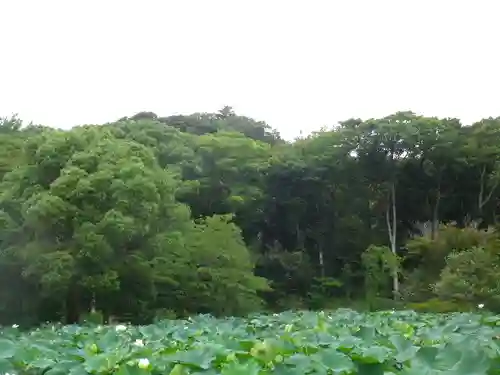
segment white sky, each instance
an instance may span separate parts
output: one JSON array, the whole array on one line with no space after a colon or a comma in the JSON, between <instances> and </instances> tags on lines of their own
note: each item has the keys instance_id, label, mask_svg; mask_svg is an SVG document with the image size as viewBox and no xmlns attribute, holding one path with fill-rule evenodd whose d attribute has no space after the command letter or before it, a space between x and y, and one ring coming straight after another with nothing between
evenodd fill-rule
<instances>
[{"instance_id":1,"label":"white sky","mask_svg":"<svg viewBox=\"0 0 500 375\"><path fill-rule=\"evenodd\" d=\"M459 117L466 123L485 117L500 115L500 2L483 0L364 0L297 1L289 0L198 0L156 1L98 0L73 1L67 0L0 0L0 116L17 113L26 121L65 128L84 123L103 123L144 110L154 111L159 115L217 110L225 105L232 105L236 112L266 121L288 138L355 116L363 118L386 115L398 110L410 109L420 114Z\"/></svg>"}]
</instances>

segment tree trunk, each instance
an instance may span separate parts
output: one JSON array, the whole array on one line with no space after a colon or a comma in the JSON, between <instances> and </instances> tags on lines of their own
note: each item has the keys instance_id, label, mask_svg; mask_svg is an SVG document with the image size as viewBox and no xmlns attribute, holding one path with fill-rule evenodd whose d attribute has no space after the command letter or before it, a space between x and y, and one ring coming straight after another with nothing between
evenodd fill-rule
<instances>
[{"instance_id":1,"label":"tree trunk","mask_svg":"<svg viewBox=\"0 0 500 375\"><path fill-rule=\"evenodd\" d=\"M435 239L437 235L439 227L439 209L441 198L441 196L440 183L436 192L436 199L434 203L432 218L431 229L431 239Z\"/></svg>"},{"instance_id":2,"label":"tree trunk","mask_svg":"<svg viewBox=\"0 0 500 375\"><path fill-rule=\"evenodd\" d=\"M397 253L397 242L396 232L397 227L396 192L395 184L396 183L392 182L389 194L389 204L387 205L386 216L386 221L390 244L391 251L396 257ZM394 268L392 278L393 276L393 293L394 299L397 299L399 295L399 285L398 270Z\"/></svg>"},{"instance_id":3,"label":"tree trunk","mask_svg":"<svg viewBox=\"0 0 500 375\"><path fill-rule=\"evenodd\" d=\"M78 291L76 286L70 286L66 296L66 324L75 324L79 322L80 314L80 308L79 304L80 304L79 298Z\"/></svg>"},{"instance_id":4,"label":"tree trunk","mask_svg":"<svg viewBox=\"0 0 500 375\"><path fill-rule=\"evenodd\" d=\"M323 250L321 246L319 246L319 257L320 273L322 278L326 277L325 276L324 258Z\"/></svg>"},{"instance_id":5,"label":"tree trunk","mask_svg":"<svg viewBox=\"0 0 500 375\"><path fill-rule=\"evenodd\" d=\"M92 294L92 297L90 305L90 311L92 314L96 312L96 296L94 291Z\"/></svg>"},{"instance_id":6,"label":"tree trunk","mask_svg":"<svg viewBox=\"0 0 500 375\"><path fill-rule=\"evenodd\" d=\"M481 171L480 178L480 190L478 194L478 214L481 215L482 213L482 209L485 203L484 202L484 183L485 185L484 179L486 171L486 169L484 166Z\"/></svg>"},{"instance_id":7,"label":"tree trunk","mask_svg":"<svg viewBox=\"0 0 500 375\"><path fill-rule=\"evenodd\" d=\"M296 244L299 249L303 249L305 248L304 237L302 234L302 232L298 223L297 222L295 227L296 239Z\"/></svg>"},{"instance_id":8,"label":"tree trunk","mask_svg":"<svg viewBox=\"0 0 500 375\"><path fill-rule=\"evenodd\" d=\"M493 194L497 188L500 181L497 177L489 192L486 195L486 167L484 166L481 171L480 180L480 190L478 196L478 214L482 220L483 209L485 205L489 202Z\"/></svg>"}]
</instances>

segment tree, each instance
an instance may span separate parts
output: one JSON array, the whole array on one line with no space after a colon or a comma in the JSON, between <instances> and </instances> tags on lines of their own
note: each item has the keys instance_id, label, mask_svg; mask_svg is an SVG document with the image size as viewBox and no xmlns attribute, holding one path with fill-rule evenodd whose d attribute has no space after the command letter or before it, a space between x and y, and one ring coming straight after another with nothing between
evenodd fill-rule
<instances>
[{"instance_id":1,"label":"tree","mask_svg":"<svg viewBox=\"0 0 500 375\"><path fill-rule=\"evenodd\" d=\"M158 233L175 229L189 221L189 211L174 200L176 182L167 171L159 168L151 151L136 143L117 140L107 131L96 128L80 128L69 132L60 132L46 135L36 148L29 151L27 164L21 169L6 175L0 205L10 217L17 221L18 231L24 233L23 238L12 244L17 259L23 266L23 275L26 279L40 283L42 295L60 294L64 296L67 321L74 322L85 307L79 304L95 295L102 298L120 291L120 280L124 272L131 272L135 266L126 267L131 262L147 264L153 256L148 248L149 239ZM31 185L26 187L24 181L29 181Z\"/></svg>"},{"instance_id":2,"label":"tree","mask_svg":"<svg viewBox=\"0 0 500 375\"><path fill-rule=\"evenodd\" d=\"M191 136L181 132L177 129L151 118L134 120L124 120L106 125L116 138L130 140L141 144L151 150L155 155L160 167L178 171L182 177L187 178L193 169L196 168L196 158L194 150L195 139Z\"/></svg>"},{"instance_id":3,"label":"tree","mask_svg":"<svg viewBox=\"0 0 500 375\"><path fill-rule=\"evenodd\" d=\"M452 225L442 225L434 236L430 234L415 237L406 243L407 253L405 259L406 264L409 269L407 277L403 286L407 300L426 300L435 297L433 285L437 283L443 270L446 266L447 262L447 258L452 252L457 253L469 250L473 248L479 248L488 247L496 241L499 236L493 231L488 231L480 230L470 227L462 228Z\"/></svg>"},{"instance_id":4,"label":"tree","mask_svg":"<svg viewBox=\"0 0 500 375\"><path fill-rule=\"evenodd\" d=\"M415 130L415 123L420 119L411 112L399 112L381 119L372 119L365 122L351 121L343 125L346 132L351 137L352 151L353 155L358 159L364 171L367 182L373 190L374 199L372 204L381 208L385 213L385 220L390 247L393 254L397 255L398 244L397 239L398 226L397 209L397 187L399 171L403 162L411 153L410 137ZM393 290L395 299L399 294L399 281L398 274L394 270L393 277Z\"/></svg>"},{"instance_id":5,"label":"tree","mask_svg":"<svg viewBox=\"0 0 500 375\"><path fill-rule=\"evenodd\" d=\"M22 316L28 322L64 319L74 321L93 304L104 313L139 323L149 322L156 316L182 316L195 313L243 314L263 307L261 296L272 309L332 307L332 300L348 303L371 296L373 267L366 267L369 256L383 254L398 260L398 268L383 266L378 292L384 296L392 281L393 296L417 303L458 295L471 300L491 298L478 285L490 285L497 269L487 270L465 290L455 284L472 269L482 273L488 260L496 263L496 236L477 228L496 227L500 195L498 174L500 121L493 117L465 127L456 119L419 116L411 112L399 112L380 118L364 120L354 118L287 143L266 123L236 113L230 106L216 112L162 117L147 111L103 125L90 125L65 131L30 125L24 126L16 116L0 121L0 278L12 288L0 291L0 323L5 323ZM375 264L382 266L380 255Z\"/></svg>"},{"instance_id":6,"label":"tree","mask_svg":"<svg viewBox=\"0 0 500 375\"><path fill-rule=\"evenodd\" d=\"M23 152L24 165L6 174L1 186L0 209L2 220L2 253L0 263L12 270L18 269L26 286L39 286L35 311L50 300L56 317L64 314L66 322L76 322L93 302L106 316L119 314L134 319L146 319L156 309L163 308L161 301L184 307L177 312L197 312L242 313L260 305L257 291L268 289L265 279L253 276L253 261L231 216L202 217L197 224L192 221L189 208L176 200L176 193L182 185L178 169L169 166L177 161L175 156L166 157L165 143L182 145L182 137L145 119L146 122L126 122L104 127L88 126L66 131L43 132L31 138ZM166 161L163 169L158 161ZM213 299L213 292L221 299Z\"/></svg>"},{"instance_id":7,"label":"tree","mask_svg":"<svg viewBox=\"0 0 500 375\"><path fill-rule=\"evenodd\" d=\"M500 311L500 285L498 281L500 274L500 258L498 252L498 248L475 247L461 252L454 252L449 255L446 260L446 266L443 270L439 281L435 284L434 289L440 298L455 300L459 301L463 303L484 304L488 309L496 312Z\"/></svg>"},{"instance_id":8,"label":"tree","mask_svg":"<svg viewBox=\"0 0 500 375\"><path fill-rule=\"evenodd\" d=\"M255 141L239 133L231 132L220 132L198 137L194 146L199 165L188 178L198 182L191 191L187 190L180 199L188 203L192 208L195 217L209 216L216 214L236 213L246 205L259 198L263 193L261 189L261 181L269 159L269 145L261 142Z\"/></svg>"},{"instance_id":9,"label":"tree","mask_svg":"<svg viewBox=\"0 0 500 375\"><path fill-rule=\"evenodd\" d=\"M22 122L16 115L9 118L0 118L0 180L4 174L11 170L22 161L20 159L21 157L22 145L26 136L27 136L26 132L21 131Z\"/></svg>"},{"instance_id":10,"label":"tree","mask_svg":"<svg viewBox=\"0 0 500 375\"><path fill-rule=\"evenodd\" d=\"M190 312L197 312L214 313L220 315L231 315L248 313L250 311L258 311L261 307L261 301L258 292L269 291L267 280L253 275L254 263L241 235L241 231L232 221L231 215L216 215L198 220L193 226L186 236L185 247L190 259L195 262L190 264L191 272L187 273L187 279L183 279L183 275L179 275L183 289L186 289L185 299L187 304L186 309Z\"/></svg>"},{"instance_id":11,"label":"tree","mask_svg":"<svg viewBox=\"0 0 500 375\"><path fill-rule=\"evenodd\" d=\"M471 128L465 131L466 140L465 153L465 157L468 162L477 172L475 177L478 182L477 200L475 216L484 221L484 208L492 199L497 190L500 180L500 148L498 147L500 140L500 118L488 118L480 121L472 125Z\"/></svg>"},{"instance_id":12,"label":"tree","mask_svg":"<svg viewBox=\"0 0 500 375\"><path fill-rule=\"evenodd\" d=\"M427 177L430 181L425 181L425 185L420 187L429 191L426 198L426 206L430 207L430 212L426 215L431 227L431 237L433 238L437 233L441 217L440 214L442 199L447 197L444 195L452 190L449 184L450 179L446 178L448 174L452 173L453 166L457 164L461 149L460 136L461 125L459 121L455 119L448 119L426 118L421 117L414 125L414 132L410 135L413 139L411 141L414 145L411 157L414 158L423 172L422 178ZM412 183L416 182L415 176L410 176Z\"/></svg>"},{"instance_id":13,"label":"tree","mask_svg":"<svg viewBox=\"0 0 500 375\"><path fill-rule=\"evenodd\" d=\"M216 113L196 113L188 115L178 115L159 118L159 121L187 133L201 135L215 133L219 131L241 133L248 137L257 141L268 143L272 145L283 142L278 132L274 129L264 122L255 120L249 117L237 115L230 106L226 106Z\"/></svg>"},{"instance_id":14,"label":"tree","mask_svg":"<svg viewBox=\"0 0 500 375\"><path fill-rule=\"evenodd\" d=\"M371 245L362 253L362 263L365 270L365 289L368 301L373 302L375 298L383 296L384 292L387 288L388 281L393 277L394 273L398 273L400 270L400 259L386 246L377 246Z\"/></svg>"}]
</instances>

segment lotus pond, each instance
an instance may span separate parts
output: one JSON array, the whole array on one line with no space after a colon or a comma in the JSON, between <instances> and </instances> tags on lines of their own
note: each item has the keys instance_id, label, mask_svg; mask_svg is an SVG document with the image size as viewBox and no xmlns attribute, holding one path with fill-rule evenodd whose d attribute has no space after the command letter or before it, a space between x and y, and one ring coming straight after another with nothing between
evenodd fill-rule
<instances>
[{"instance_id":1,"label":"lotus pond","mask_svg":"<svg viewBox=\"0 0 500 375\"><path fill-rule=\"evenodd\" d=\"M145 326L132 326L124 325L96 327L74 326L49 326L26 332L14 327L4 328L0 333L0 373L60 375L109 374L125 375L156 374L178 375L197 374L216 375L303 374L430 375L446 374L463 375L500 374L500 317L491 315L461 314L418 314L411 311L395 312L359 313L349 310L339 310L331 312L286 312L281 314L253 316L245 319L235 318L218 319L207 316L198 316L185 320L167 321Z\"/></svg>"}]
</instances>

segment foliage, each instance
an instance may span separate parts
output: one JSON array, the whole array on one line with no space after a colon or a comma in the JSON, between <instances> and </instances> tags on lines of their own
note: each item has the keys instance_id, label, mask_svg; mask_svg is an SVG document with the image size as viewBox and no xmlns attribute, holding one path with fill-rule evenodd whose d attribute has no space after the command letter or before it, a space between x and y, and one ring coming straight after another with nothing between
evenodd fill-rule
<instances>
[{"instance_id":1,"label":"foliage","mask_svg":"<svg viewBox=\"0 0 500 375\"><path fill-rule=\"evenodd\" d=\"M486 303L496 310L497 273L496 246L500 196L500 119L487 117L467 127L457 119L429 117L405 111L365 120L353 118L288 143L266 123L234 112L230 106L213 113L196 113L163 117L147 110L103 125L87 125L63 131L24 123L15 116L0 119L0 282L10 288L0 288L0 323L38 324L45 321L77 322L94 307L103 313L103 318L144 324L165 315L181 317L197 313L241 316L250 312L345 305L376 309L411 303L431 305L428 309L444 310L430 302L436 299L465 305Z\"/></svg>"},{"instance_id":2,"label":"foliage","mask_svg":"<svg viewBox=\"0 0 500 375\"><path fill-rule=\"evenodd\" d=\"M407 308L411 309L418 312L437 313L449 313L458 311L462 311L464 312L474 310L473 306L469 303L460 303L455 301L445 300L441 300L434 298L427 301L421 302L408 303Z\"/></svg>"},{"instance_id":3,"label":"foliage","mask_svg":"<svg viewBox=\"0 0 500 375\"><path fill-rule=\"evenodd\" d=\"M25 314L32 310L39 314L37 319L77 322L81 314L89 309L91 299L95 297L97 306L106 316L117 315L136 321L149 320L160 301L185 308L178 312L189 313L206 310L213 312L225 307L230 313L247 312L260 304L256 291L265 288L266 282L253 275L253 266L239 230L227 217L205 217L196 225L190 218L189 208L175 199L176 190L181 184L175 171L160 167L157 155L149 148L125 137L117 138L110 127L81 127L68 132L58 131L48 132L29 138L24 151L25 164L6 174L1 185L0 205L3 230L1 264L7 275L14 275L21 291L32 300L33 306L7 307L16 296L8 293L4 313L12 318L19 313ZM209 292L220 297L219 305L207 297ZM183 304L186 295L192 298L189 304ZM234 306L227 304L230 299L235 299ZM204 269L210 277L200 276Z\"/></svg>"},{"instance_id":4,"label":"foliage","mask_svg":"<svg viewBox=\"0 0 500 375\"><path fill-rule=\"evenodd\" d=\"M379 296L387 289L388 282L394 273L398 273L400 260L398 259L397 255L393 254L387 246L379 246L371 245L362 255L362 263L365 270L365 290L369 300Z\"/></svg>"},{"instance_id":5,"label":"foliage","mask_svg":"<svg viewBox=\"0 0 500 375\"><path fill-rule=\"evenodd\" d=\"M0 372L5 373L29 373L34 375L46 373L135 374L302 374L316 373L333 374L427 374L483 375L497 373L500 354L497 343L500 332L498 317L456 313L445 315L419 314L409 311L360 314L350 310L339 310L332 313L290 312L272 316L259 315L245 319L215 319L209 316L199 316L183 321L162 321L154 325L136 326L125 325L85 327L77 326L51 326L24 333L12 328L3 330L0 341Z\"/></svg>"},{"instance_id":6,"label":"foliage","mask_svg":"<svg viewBox=\"0 0 500 375\"><path fill-rule=\"evenodd\" d=\"M80 324L100 325L104 324L104 315L99 311L91 311L88 313L83 314L80 318Z\"/></svg>"},{"instance_id":7,"label":"foliage","mask_svg":"<svg viewBox=\"0 0 500 375\"><path fill-rule=\"evenodd\" d=\"M460 228L454 225L444 225L439 228L434 239L430 235L418 236L407 242L406 246L408 250L405 261L409 263L414 270L406 276L405 287L406 298L410 300L423 300L434 297L432 286L440 280L442 270L446 267L446 258L453 252L458 253L478 247L487 246L496 242L498 238L498 234L493 230L478 230L472 227Z\"/></svg>"},{"instance_id":8,"label":"foliage","mask_svg":"<svg viewBox=\"0 0 500 375\"><path fill-rule=\"evenodd\" d=\"M490 309L494 311L500 312L500 281L498 277L500 270L500 263L499 250L498 245L487 247L476 247L460 252L453 252L446 258L446 265L441 273L441 277L434 287L437 295L443 298L449 298L460 301L467 301L485 304Z\"/></svg>"},{"instance_id":9,"label":"foliage","mask_svg":"<svg viewBox=\"0 0 500 375\"><path fill-rule=\"evenodd\" d=\"M221 315L234 315L247 313L261 309L261 302L257 292L269 290L266 279L253 275L253 264L238 227L230 222L231 216L214 216L199 220L186 231L184 240L182 244L176 244L176 248L156 260L169 267L162 267L162 272L159 276L161 280L167 280L165 288L169 287L169 295L160 295L161 305L168 306L179 315L196 311Z\"/></svg>"}]
</instances>

